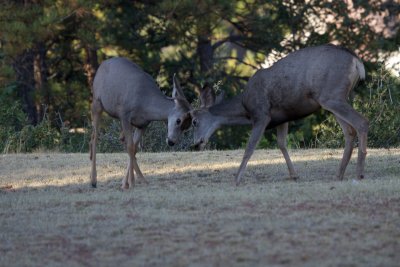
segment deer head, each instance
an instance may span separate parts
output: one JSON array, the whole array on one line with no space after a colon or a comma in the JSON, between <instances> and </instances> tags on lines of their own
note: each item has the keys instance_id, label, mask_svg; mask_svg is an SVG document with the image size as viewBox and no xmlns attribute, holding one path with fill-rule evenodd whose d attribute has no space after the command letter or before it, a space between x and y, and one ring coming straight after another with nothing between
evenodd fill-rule
<instances>
[{"instance_id":1,"label":"deer head","mask_svg":"<svg viewBox=\"0 0 400 267\"><path fill-rule=\"evenodd\" d=\"M184 94L177 78L174 73L173 80L173 87L172 98L175 104L174 108L168 117L168 133L167 142L169 146L173 146L178 140L182 133L186 131L190 127L191 123L190 110L192 110L192 106L190 104L187 100Z\"/></svg>"},{"instance_id":2,"label":"deer head","mask_svg":"<svg viewBox=\"0 0 400 267\"><path fill-rule=\"evenodd\" d=\"M200 102L201 104L199 109L191 110L190 115L192 120L192 124L194 131L194 147L197 149L203 150L212 134L219 128L221 127L221 119L219 116L215 115L210 112L209 108L222 102L224 96L224 92L216 96L213 89L209 86L205 85L202 90L200 96Z\"/></svg>"}]
</instances>

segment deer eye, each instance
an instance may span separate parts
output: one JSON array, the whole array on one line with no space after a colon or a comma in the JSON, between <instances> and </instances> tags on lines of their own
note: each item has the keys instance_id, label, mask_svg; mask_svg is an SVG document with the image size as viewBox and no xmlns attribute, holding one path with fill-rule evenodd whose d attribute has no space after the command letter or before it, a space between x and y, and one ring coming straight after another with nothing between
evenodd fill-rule
<instances>
[{"instance_id":1,"label":"deer eye","mask_svg":"<svg viewBox=\"0 0 400 267\"><path fill-rule=\"evenodd\" d=\"M179 125L181 124L181 119L178 118L176 121L176 124Z\"/></svg>"},{"instance_id":2,"label":"deer eye","mask_svg":"<svg viewBox=\"0 0 400 267\"><path fill-rule=\"evenodd\" d=\"M192 124L194 127L198 125L198 123L197 119L194 119L192 122Z\"/></svg>"}]
</instances>

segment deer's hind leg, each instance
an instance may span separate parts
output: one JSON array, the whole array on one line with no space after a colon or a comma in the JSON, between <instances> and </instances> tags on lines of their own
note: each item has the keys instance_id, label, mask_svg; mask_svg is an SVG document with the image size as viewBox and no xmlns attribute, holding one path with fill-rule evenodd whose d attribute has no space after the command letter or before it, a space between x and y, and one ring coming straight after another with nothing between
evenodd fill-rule
<instances>
[{"instance_id":1,"label":"deer's hind leg","mask_svg":"<svg viewBox=\"0 0 400 267\"><path fill-rule=\"evenodd\" d=\"M357 134L355 129L352 126L341 119L337 117L336 118L342 129L344 134L345 142L345 147L341 162L337 173L337 179L342 180L344 176L345 170L351 158L353 147L354 140Z\"/></svg>"},{"instance_id":2,"label":"deer's hind leg","mask_svg":"<svg viewBox=\"0 0 400 267\"><path fill-rule=\"evenodd\" d=\"M145 130L145 128L137 128L134 133L133 136L133 142L135 151L134 152L136 156L136 154L138 150L139 144L141 140L141 138ZM135 171L139 179L141 179L144 183L148 184L148 182L143 175L137 163L136 157L135 156L134 166Z\"/></svg>"},{"instance_id":3,"label":"deer's hind leg","mask_svg":"<svg viewBox=\"0 0 400 267\"><path fill-rule=\"evenodd\" d=\"M122 181L122 189L128 189L133 187L135 182L134 175L134 167L136 163L136 159L135 156L136 152L135 150L135 146L133 142L133 135L134 127L130 124L129 119L121 119L122 128L123 134L125 138L125 142L128 155L129 155L129 159L127 167L127 172L125 177Z\"/></svg>"},{"instance_id":4,"label":"deer's hind leg","mask_svg":"<svg viewBox=\"0 0 400 267\"><path fill-rule=\"evenodd\" d=\"M277 140L278 146L282 153L285 159L289 172L290 178L296 181L299 177L296 173L293 165L287 150L287 142L288 126L288 122L285 123L278 126L277 127Z\"/></svg>"},{"instance_id":5,"label":"deer's hind leg","mask_svg":"<svg viewBox=\"0 0 400 267\"><path fill-rule=\"evenodd\" d=\"M364 172L365 160L367 152L367 137L369 124L367 119L365 118L351 107L345 100L329 100L320 104L321 106L334 114L338 118L348 124L356 130L358 138L358 150L357 171L356 169L358 179L364 179ZM346 160L342 160L342 164L344 164Z\"/></svg>"},{"instance_id":6,"label":"deer's hind leg","mask_svg":"<svg viewBox=\"0 0 400 267\"><path fill-rule=\"evenodd\" d=\"M92 127L92 131L91 140L89 144L90 155L90 159L92 162L90 178L91 178L91 184L93 188L97 188L97 180L96 159L96 149L98 137L99 124L101 115L103 108L101 103L99 100L93 99L93 101L91 107Z\"/></svg>"}]
</instances>

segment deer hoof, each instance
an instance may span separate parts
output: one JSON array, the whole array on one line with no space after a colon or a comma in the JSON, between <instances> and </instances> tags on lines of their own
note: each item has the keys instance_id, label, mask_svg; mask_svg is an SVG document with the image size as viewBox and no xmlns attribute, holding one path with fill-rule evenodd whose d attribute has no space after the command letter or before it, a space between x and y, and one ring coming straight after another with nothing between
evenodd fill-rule
<instances>
[{"instance_id":1,"label":"deer hoof","mask_svg":"<svg viewBox=\"0 0 400 267\"><path fill-rule=\"evenodd\" d=\"M301 178L297 175L293 176L291 176L291 178L293 181L297 181Z\"/></svg>"},{"instance_id":2,"label":"deer hoof","mask_svg":"<svg viewBox=\"0 0 400 267\"><path fill-rule=\"evenodd\" d=\"M92 188L97 188L97 183L93 183L91 184Z\"/></svg>"},{"instance_id":3,"label":"deer hoof","mask_svg":"<svg viewBox=\"0 0 400 267\"><path fill-rule=\"evenodd\" d=\"M336 178L337 181L343 181L344 177L343 175L341 176L337 175Z\"/></svg>"}]
</instances>

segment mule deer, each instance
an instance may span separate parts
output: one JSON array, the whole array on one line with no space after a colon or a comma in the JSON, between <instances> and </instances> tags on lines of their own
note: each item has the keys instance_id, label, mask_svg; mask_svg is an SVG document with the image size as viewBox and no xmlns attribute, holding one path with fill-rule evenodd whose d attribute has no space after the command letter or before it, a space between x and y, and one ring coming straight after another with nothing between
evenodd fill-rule
<instances>
[{"instance_id":1,"label":"mule deer","mask_svg":"<svg viewBox=\"0 0 400 267\"><path fill-rule=\"evenodd\" d=\"M286 148L286 139L288 131L288 122L302 118L320 109L321 107L333 113L344 132L345 142L344 153L337 174L338 179L343 179L344 173L352 154L354 138L358 134L358 147L357 177L361 180L364 176L364 169L367 141L368 121L347 103L348 94L357 84L359 80L365 80L365 71L361 60L352 52L344 48L328 44L320 46L302 49L292 53L277 62L270 68L258 70L250 79L243 93L229 100L215 103L215 95L211 88L206 88L201 95L202 108L195 110L191 110L192 124L194 128L194 144L203 148L215 130L224 125L252 124L252 131L242 161L236 176L236 184L238 185L248 162L265 130L276 127L278 145L286 161L291 178L298 178Z\"/></svg>"},{"instance_id":2,"label":"mule deer","mask_svg":"<svg viewBox=\"0 0 400 267\"><path fill-rule=\"evenodd\" d=\"M181 132L190 127L190 117L188 113L191 107L184 96L176 77L173 77L173 89L172 98L166 97L159 89L157 85L151 76L145 72L137 65L125 58L117 57L103 62L98 69L93 82L93 100L91 108L93 132L91 137L90 148L90 159L92 160L91 177L91 183L94 188L97 184L96 159L96 148L100 117L103 110L112 117L119 119L121 123L122 129L121 139L125 140L127 151L129 155L129 159L126 176L122 181L122 188L131 188L134 184L134 171L141 180L146 181L136 161L137 146L146 127L152 121L163 121L168 120L168 143L173 144L177 141ZM179 127L179 131L173 129Z\"/></svg>"}]
</instances>

